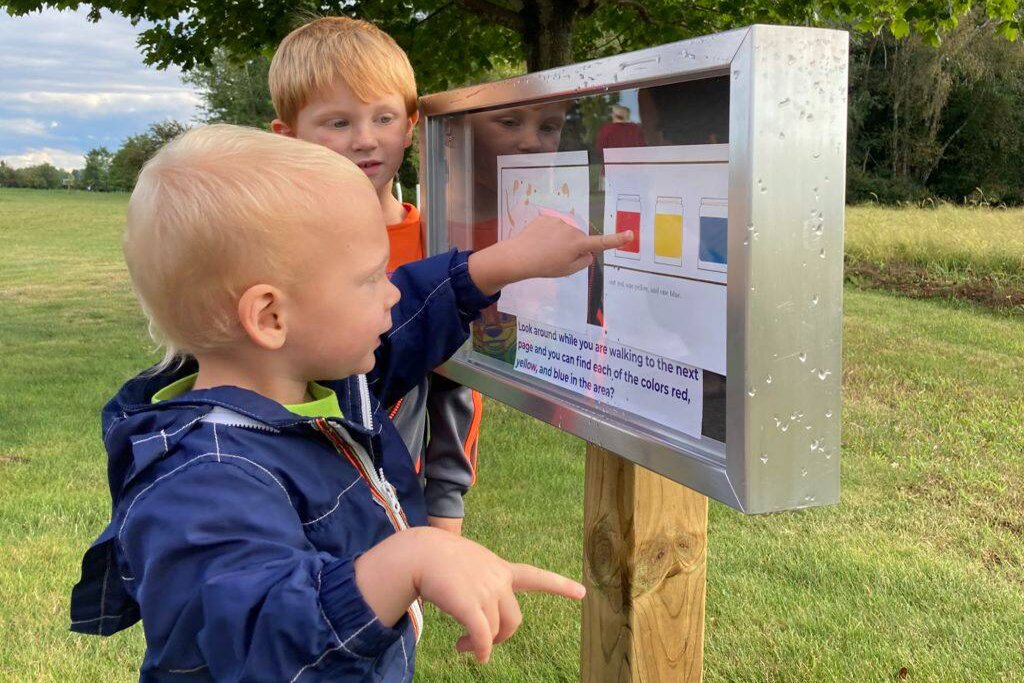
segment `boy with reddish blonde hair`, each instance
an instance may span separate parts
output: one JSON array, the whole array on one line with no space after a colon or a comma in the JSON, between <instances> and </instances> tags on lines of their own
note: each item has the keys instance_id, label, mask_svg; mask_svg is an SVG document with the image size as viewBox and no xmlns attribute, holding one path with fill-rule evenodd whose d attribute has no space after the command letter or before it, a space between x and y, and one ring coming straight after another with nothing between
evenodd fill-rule
<instances>
[{"instance_id":1,"label":"boy with reddish blonde hair","mask_svg":"<svg viewBox=\"0 0 1024 683\"><path fill-rule=\"evenodd\" d=\"M406 54L391 37L368 22L342 17L328 17L309 22L290 33L282 42L273 59L268 79L277 117L271 125L273 132L322 145L350 159L371 179L385 217L391 249L388 271L424 257L420 215L416 206L401 203L392 193L393 183L411 141L418 117L415 75ZM480 394L433 374L390 409L424 484L430 524L460 534L464 513L463 496L475 480L482 401Z\"/></svg>"}]
</instances>

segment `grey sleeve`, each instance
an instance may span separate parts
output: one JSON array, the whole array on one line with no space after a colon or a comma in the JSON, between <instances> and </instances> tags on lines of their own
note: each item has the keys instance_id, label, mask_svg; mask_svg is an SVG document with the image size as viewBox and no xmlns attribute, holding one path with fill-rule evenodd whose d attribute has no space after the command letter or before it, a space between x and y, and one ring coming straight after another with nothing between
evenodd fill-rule
<instances>
[{"instance_id":1,"label":"grey sleeve","mask_svg":"<svg viewBox=\"0 0 1024 683\"><path fill-rule=\"evenodd\" d=\"M437 517L460 518L464 516L463 496L474 482L476 474L477 448L482 407L480 394L439 375L432 373L428 390L427 405L429 435L427 441L424 466L426 503L428 514Z\"/></svg>"}]
</instances>

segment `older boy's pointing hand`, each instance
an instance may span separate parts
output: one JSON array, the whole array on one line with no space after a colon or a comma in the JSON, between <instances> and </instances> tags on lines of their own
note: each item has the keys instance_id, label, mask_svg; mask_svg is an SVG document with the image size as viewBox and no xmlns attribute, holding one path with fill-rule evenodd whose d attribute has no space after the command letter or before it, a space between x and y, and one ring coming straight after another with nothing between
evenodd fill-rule
<instances>
[{"instance_id":1,"label":"older boy's pointing hand","mask_svg":"<svg viewBox=\"0 0 1024 683\"><path fill-rule=\"evenodd\" d=\"M588 235L570 222L572 217L546 212L513 237L471 255L469 261L470 276L481 291L489 295L514 282L539 277L554 278L572 274L590 265L593 261L595 253L624 246L632 240L632 231L610 235Z\"/></svg>"}]
</instances>

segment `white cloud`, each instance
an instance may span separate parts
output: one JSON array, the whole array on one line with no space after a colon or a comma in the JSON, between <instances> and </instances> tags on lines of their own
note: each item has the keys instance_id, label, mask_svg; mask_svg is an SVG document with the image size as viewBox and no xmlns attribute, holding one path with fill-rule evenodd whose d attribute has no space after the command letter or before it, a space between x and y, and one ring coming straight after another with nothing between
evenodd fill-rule
<instances>
[{"instance_id":1,"label":"white cloud","mask_svg":"<svg viewBox=\"0 0 1024 683\"><path fill-rule=\"evenodd\" d=\"M68 150L45 147L38 149L29 149L22 153L13 155L0 155L0 158L13 168L21 168L45 163L49 163L59 168L70 170L84 167L84 154Z\"/></svg>"},{"instance_id":2,"label":"white cloud","mask_svg":"<svg viewBox=\"0 0 1024 683\"><path fill-rule=\"evenodd\" d=\"M72 92L34 91L15 93L0 93L0 107L35 113L57 113L78 117L100 115L108 115L113 112L135 113L140 112L152 112L163 117L189 118L203 101L195 92L185 89L143 92Z\"/></svg>"},{"instance_id":3,"label":"white cloud","mask_svg":"<svg viewBox=\"0 0 1024 683\"><path fill-rule=\"evenodd\" d=\"M48 131L48 127L46 123L29 118L0 118L0 128L7 132L19 135L36 136L46 136ZM50 127L54 127L52 121Z\"/></svg>"},{"instance_id":4,"label":"white cloud","mask_svg":"<svg viewBox=\"0 0 1024 683\"><path fill-rule=\"evenodd\" d=\"M137 43L138 33L148 27L143 23L135 27L126 18L105 12L98 23L89 23L85 9L63 12L48 10L12 18L0 12L0 116L106 118L117 114L152 113L154 121L166 118L191 119L201 101L192 87L182 81L180 69L159 70L144 65Z\"/></svg>"}]
</instances>

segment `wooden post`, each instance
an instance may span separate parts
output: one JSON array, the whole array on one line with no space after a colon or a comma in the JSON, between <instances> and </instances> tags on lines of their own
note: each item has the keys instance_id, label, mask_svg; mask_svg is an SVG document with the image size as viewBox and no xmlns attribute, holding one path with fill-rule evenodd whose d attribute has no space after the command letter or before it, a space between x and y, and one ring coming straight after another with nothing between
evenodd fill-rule
<instances>
[{"instance_id":1,"label":"wooden post","mask_svg":"<svg viewBox=\"0 0 1024 683\"><path fill-rule=\"evenodd\" d=\"M588 592L583 604L581 671L583 683L695 683L702 680L702 665L706 584L707 498L596 446L588 445L585 481L584 524L584 581Z\"/></svg>"}]
</instances>

